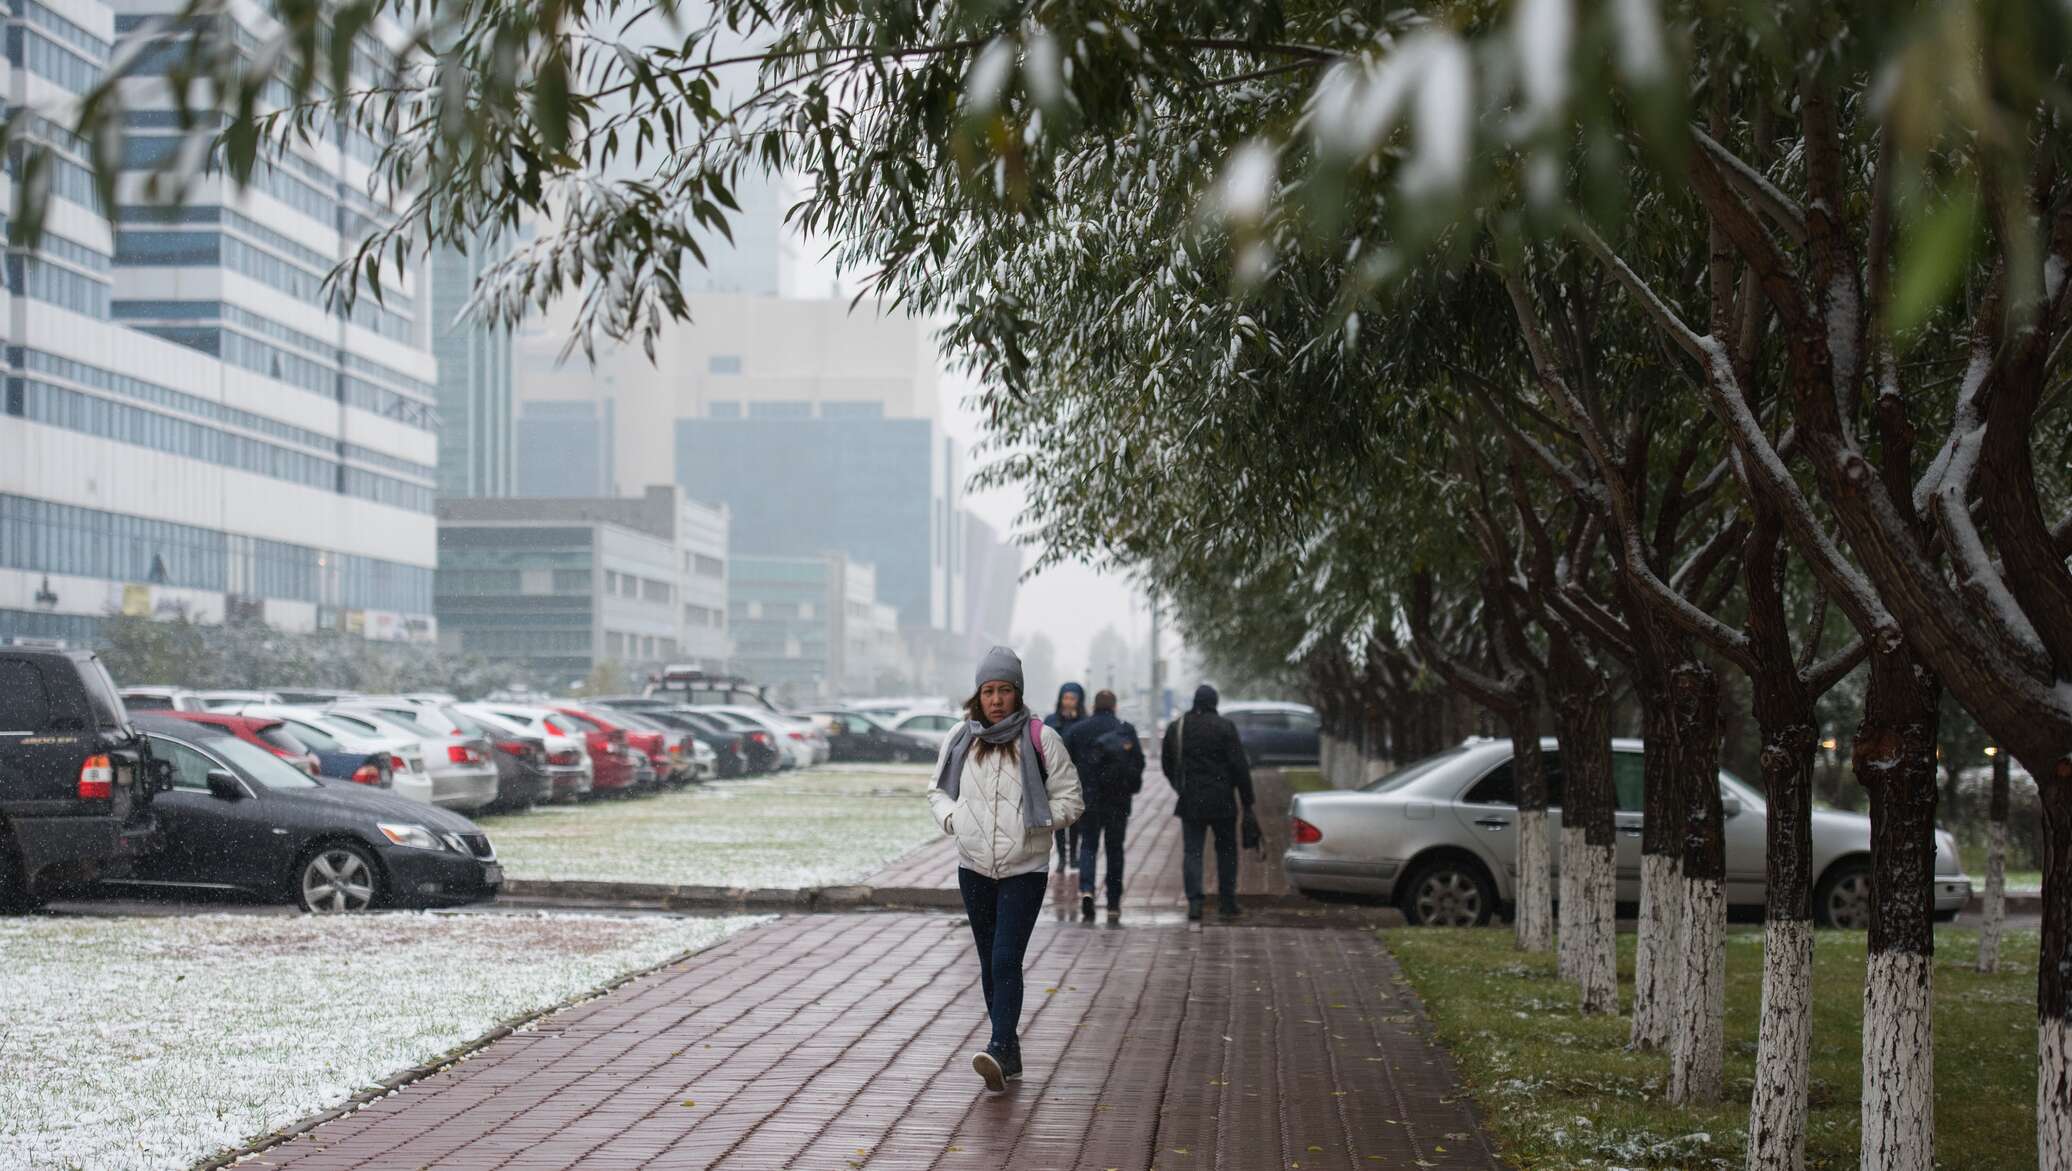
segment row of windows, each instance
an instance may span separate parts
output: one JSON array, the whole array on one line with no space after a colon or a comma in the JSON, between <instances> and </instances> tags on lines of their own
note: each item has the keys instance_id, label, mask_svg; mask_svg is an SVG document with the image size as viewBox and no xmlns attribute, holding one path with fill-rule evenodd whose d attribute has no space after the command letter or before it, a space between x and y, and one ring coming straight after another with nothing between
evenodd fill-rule
<instances>
[{"instance_id":1,"label":"row of windows","mask_svg":"<svg viewBox=\"0 0 2072 1171\"><path fill-rule=\"evenodd\" d=\"M673 638L640 635L608 631L606 637L606 656L613 659L631 659L648 661L673 659L677 657L677 644Z\"/></svg>"},{"instance_id":2,"label":"row of windows","mask_svg":"<svg viewBox=\"0 0 2072 1171\"><path fill-rule=\"evenodd\" d=\"M7 47L9 63L50 80L75 94L84 93L99 84L103 72L99 65L38 31L17 25L8 31Z\"/></svg>"},{"instance_id":3,"label":"row of windows","mask_svg":"<svg viewBox=\"0 0 2072 1171\"><path fill-rule=\"evenodd\" d=\"M688 604L684 608L684 620L687 625L705 628L724 628L726 624L725 613L718 609Z\"/></svg>"},{"instance_id":4,"label":"row of windows","mask_svg":"<svg viewBox=\"0 0 2072 1171\"><path fill-rule=\"evenodd\" d=\"M431 613L431 569L184 525L0 494L0 566L31 571L257 595L347 608Z\"/></svg>"},{"instance_id":5,"label":"row of windows","mask_svg":"<svg viewBox=\"0 0 2072 1171\"><path fill-rule=\"evenodd\" d=\"M330 450L335 441L328 435L271 418L37 350L16 348L10 357L14 363L31 372L42 373L83 385L315 448Z\"/></svg>"},{"instance_id":6,"label":"row of windows","mask_svg":"<svg viewBox=\"0 0 2072 1171\"><path fill-rule=\"evenodd\" d=\"M232 325L319 354L330 356L336 353L336 344L302 332L233 304L224 303L220 307L222 320Z\"/></svg>"},{"instance_id":7,"label":"row of windows","mask_svg":"<svg viewBox=\"0 0 2072 1171\"><path fill-rule=\"evenodd\" d=\"M0 636L24 638L59 639L71 645L85 647L99 643L101 619L95 616L0 609Z\"/></svg>"},{"instance_id":8,"label":"row of windows","mask_svg":"<svg viewBox=\"0 0 2072 1171\"><path fill-rule=\"evenodd\" d=\"M514 631L469 629L461 633L462 648L468 653L491 657L518 657L533 658L552 655L588 657L591 649L591 637L589 628L578 630L556 631Z\"/></svg>"},{"instance_id":9,"label":"row of windows","mask_svg":"<svg viewBox=\"0 0 2072 1171\"><path fill-rule=\"evenodd\" d=\"M308 271L289 261L232 237L223 237L220 241L223 265L230 270L252 278L318 308L328 309L332 306L323 287L325 274Z\"/></svg>"},{"instance_id":10,"label":"row of windows","mask_svg":"<svg viewBox=\"0 0 2072 1171\"><path fill-rule=\"evenodd\" d=\"M404 474L432 480L437 479L437 471L435 467L400 458L371 448L348 443L340 444L340 450L347 458L385 468Z\"/></svg>"},{"instance_id":11,"label":"row of windows","mask_svg":"<svg viewBox=\"0 0 2072 1171\"><path fill-rule=\"evenodd\" d=\"M436 588L439 595L501 596L538 595L541 586L556 596L587 596L591 593L592 575L589 569L518 570L514 569L469 569L442 567L437 573Z\"/></svg>"},{"instance_id":12,"label":"row of windows","mask_svg":"<svg viewBox=\"0 0 2072 1171\"><path fill-rule=\"evenodd\" d=\"M400 296L384 292L382 302L377 302L371 293L363 291L351 304L350 319L353 323L391 340L407 344L413 341L414 331L411 319L387 308L383 302L406 300Z\"/></svg>"},{"instance_id":13,"label":"row of windows","mask_svg":"<svg viewBox=\"0 0 2072 1171\"><path fill-rule=\"evenodd\" d=\"M436 400L438 392L436 386L356 354L349 352L343 355L343 364L345 369L364 373L388 382L405 390L415 392L418 397L428 400Z\"/></svg>"},{"instance_id":14,"label":"row of windows","mask_svg":"<svg viewBox=\"0 0 2072 1171\"><path fill-rule=\"evenodd\" d=\"M107 319L110 296L109 285L74 271L33 258L15 255L7 258L8 287L11 292L100 319Z\"/></svg>"},{"instance_id":15,"label":"row of windows","mask_svg":"<svg viewBox=\"0 0 2072 1171\"><path fill-rule=\"evenodd\" d=\"M429 404L351 376L342 378L344 391L342 400L348 405L428 431L438 431L437 410Z\"/></svg>"},{"instance_id":16,"label":"row of windows","mask_svg":"<svg viewBox=\"0 0 2072 1171\"><path fill-rule=\"evenodd\" d=\"M13 9L31 25L48 33L61 42L97 63L106 64L112 48L107 41L36 0L18 0Z\"/></svg>"},{"instance_id":17,"label":"row of windows","mask_svg":"<svg viewBox=\"0 0 2072 1171\"><path fill-rule=\"evenodd\" d=\"M339 376L333 367L229 330L212 330L220 335L220 357L226 362L302 389L334 398Z\"/></svg>"},{"instance_id":18,"label":"row of windows","mask_svg":"<svg viewBox=\"0 0 2072 1171\"><path fill-rule=\"evenodd\" d=\"M703 554L694 554L692 560L692 570L696 575L711 578L723 578L725 574L725 564L722 559Z\"/></svg>"},{"instance_id":19,"label":"row of windows","mask_svg":"<svg viewBox=\"0 0 2072 1171\"><path fill-rule=\"evenodd\" d=\"M307 266L327 271L338 262L335 258L327 256L234 210L226 208L224 212L224 222L252 237L261 244L274 249Z\"/></svg>"},{"instance_id":20,"label":"row of windows","mask_svg":"<svg viewBox=\"0 0 2072 1171\"><path fill-rule=\"evenodd\" d=\"M108 275L112 270L112 262L108 254L46 230L38 243L37 252L47 258L62 260L97 274Z\"/></svg>"},{"instance_id":21,"label":"row of windows","mask_svg":"<svg viewBox=\"0 0 2072 1171\"><path fill-rule=\"evenodd\" d=\"M410 510L429 514L434 511L434 489L361 469L347 467L341 470L345 494Z\"/></svg>"},{"instance_id":22,"label":"row of windows","mask_svg":"<svg viewBox=\"0 0 2072 1171\"><path fill-rule=\"evenodd\" d=\"M92 209L98 214L102 211L102 204L90 170L83 165L62 155L55 154L48 156L47 171L52 196ZM9 151L7 162L7 174L13 178L19 178L25 166L27 144L21 144Z\"/></svg>"}]
</instances>

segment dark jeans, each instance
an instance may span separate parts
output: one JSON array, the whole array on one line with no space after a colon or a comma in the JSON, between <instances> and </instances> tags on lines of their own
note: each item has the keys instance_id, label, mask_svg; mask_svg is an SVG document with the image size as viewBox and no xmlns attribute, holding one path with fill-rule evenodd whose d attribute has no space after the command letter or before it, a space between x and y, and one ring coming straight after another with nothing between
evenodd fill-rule
<instances>
[{"instance_id":1,"label":"dark jeans","mask_svg":"<svg viewBox=\"0 0 2072 1171\"><path fill-rule=\"evenodd\" d=\"M1089 807L1075 825L1079 832L1079 884L1082 895L1089 896L1094 892L1096 860L1104 838L1107 870L1105 886L1108 906L1118 908L1123 890L1125 837L1128 815L1124 809L1106 809Z\"/></svg>"},{"instance_id":2,"label":"dark jeans","mask_svg":"<svg viewBox=\"0 0 2072 1171\"><path fill-rule=\"evenodd\" d=\"M1062 871L1077 865L1081 838L1081 822L1076 821L1069 826L1054 831L1054 843L1057 850L1053 870Z\"/></svg>"},{"instance_id":3,"label":"dark jeans","mask_svg":"<svg viewBox=\"0 0 2072 1171\"><path fill-rule=\"evenodd\" d=\"M995 880L960 866L958 873L959 884L981 964L981 983L992 1022L992 1045L1006 1051L1018 1050L1018 1023L1024 996L1023 958L1046 894L1047 878L1042 871Z\"/></svg>"},{"instance_id":4,"label":"dark jeans","mask_svg":"<svg viewBox=\"0 0 2072 1171\"><path fill-rule=\"evenodd\" d=\"M1192 905L1203 901L1203 859L1205 835L1213 828L1214 834L1219 898L1224 905L1234 904L1236 893L1238 850L1237 822L1234 817L1209 820L1182 818L1183 844L1183 884L1187 899Z\"/></svg>"}]
</instances>

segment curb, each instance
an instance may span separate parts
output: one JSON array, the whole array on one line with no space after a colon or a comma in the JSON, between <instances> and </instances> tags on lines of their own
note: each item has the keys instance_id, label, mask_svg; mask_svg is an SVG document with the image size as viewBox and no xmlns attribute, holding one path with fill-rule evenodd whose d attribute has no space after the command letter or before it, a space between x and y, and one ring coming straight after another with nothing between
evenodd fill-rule
<instances>
[{"instance_id":1,"label":"curb","mask_svg":"<svg viewBox=\"0 0 2072 1171\"><path fill-rule=\"evenodd\" d=\"M2043 908L2042 894L2038 891L2009 891L2004 896L2006 911L2010 914L2021 914L2040 913ZM1982 914L1984 909L1984 895L1975 889L1964 907L1965 912L1973 914Z\"/></svg>"},{"instance_id":2,"label":"curb","mask_svg":"<svg viewBox=\"0 0 2072 1171\"><path fill-rule=\"evenodd\" d=\"M846 885L815 888L754 888L631 883L584 880L539 880L509 879L503 885L497 901L518 904L558 904L691 911L733 911L800 912L887 909L962 909L961 894L953 889Z\"/></svg>"},{"instance_id":3,"label":"curb","mask_svg":"<svg viewBox=\"0 0 2072 1171\"><path fill-rule=\"evenodd\" d=\"M412 1084L450 1068L491 1045L543 1019L604 996L633 981L677 965L717 944L676 954L660 962L615 977L599 985L542 1008L506 1018L481 1035L423 1063L408 1068L350 1096L345 1101L280 1128L239 1147L217 1153L192 1165L189 1171L217 1171L253 1155L278 1147Z\"/></svg>"}]
</instances>

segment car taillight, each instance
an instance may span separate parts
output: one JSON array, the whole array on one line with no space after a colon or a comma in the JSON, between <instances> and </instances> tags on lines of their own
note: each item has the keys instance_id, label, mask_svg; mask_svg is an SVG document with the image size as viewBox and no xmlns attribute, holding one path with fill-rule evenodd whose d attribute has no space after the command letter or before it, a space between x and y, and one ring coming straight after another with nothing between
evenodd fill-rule
<instances>
[{"instance_id":1,"label":"car taillight","mask_svg":"<svg viewBox=\"0 0 2072 1171\"><path fill-rule=\"evenodd\" d=\"M751 734L751 738L754 742L767 744L769 740L767 733L761 732L756 732Z\"/></svg>"},{"instance_id":2,"label":"car taillight","mask_svg":"<svg viewBox=\"0 0 2072 1171\"><path fill-rule=\"evenodd\" d=\"M503 741L496 744L499 750L518 758L525 758L527 754L526 746L522 742L512 741Z\"/></svg>"},{"instance_id":3,"label":"car taillight","mask_svg":"<svg viewBox=\"0 0 2072 1171\"><path fill-rule=\"evenodd\" d=\"M389 767L392 772L410 772L408 764L404 759L399 756L391 755L389 758Z\"/></svg>"},{"instance_id":4,"label":"car taillight","mask_svg":"<svg viewBox=\"0 0 2072 1171\"><path fill-rule=\"evenodd\" d=\"M350 778L353 783L379 787L382 782L382 770L375 763L370 761L359 766L353 773Z\"/></svg>"},{"instance_id":5,"label":"car taillight","mask_svg":"<svg viewBox=\"0 0 2072 1171\"><path fill-rule=\"evenodd\" d=\"M549 754L548 760L550 764L560 766L578 765L581 761L578 754L573 748Z\"/></svg>"},{"instance_id":6,"label":"car taillight","mask_svg":"<svg viewBox=\"0 0 2072 1171\"><path fill-rule=\"evenodd\" d=\"M1298 844L1313 844L1321 841L1323 836L1320 829L1314 825L1300 818L1291 818L1291 839Z\"/></svg>"},{"instance_id":7,"label":"car taillight","mask_svg":"<svg viewBox=\"0 0 2072 1171\"><path fill-rule=\"evenodd\" d=\"M480 764L483 759L479 752L473 748L465 745L450 745L447 750L450 761L457 764Z\"/></svg>"},{"instance_id":8,"label":"car taillight","mask_svg":"<svg viewBox=\"0 0 2072 1171\"><path fill-rule=\"evenodd\" d=\"M86 759L80 770L77 786L77 795L80 799L107 800L112 798L114 771L110 758L104 754L95 754Z\"/></svg>"},{"instance_id":9,"label":"car taillight","mask_svg":"<svg viewBox=\"0 0 2072 1171\"><path fill-rule=\"evenodd\" d=\"M803 742L806 738L802 733L795 731L788 733L791 739Z\"/></svg>"}]
</instances>

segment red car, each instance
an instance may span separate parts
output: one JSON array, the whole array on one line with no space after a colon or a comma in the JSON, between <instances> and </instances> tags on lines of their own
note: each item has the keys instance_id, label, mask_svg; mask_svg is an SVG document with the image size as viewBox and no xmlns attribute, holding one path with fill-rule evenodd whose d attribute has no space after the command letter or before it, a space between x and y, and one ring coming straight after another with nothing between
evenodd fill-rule
<instances>
[{"instance_id":1,"label":"red car","mask_svg":"<svg viewBox=\"0 0 2072 1171\"><path fill-rule=\"evenodd\" d=\"M666 759L659 734L635 732L611 720L587 710L564 705L547 705L554 711L574 722L585 739L593 764L593 793L630 791L637 785L642 764L661 752ZM636 753L646 760L636 760Z\"/></svg>"},{"instance_id":2,"label":"red car","mask_svg":"<svg viewBox=\"0 0 2072 1171\"><path fill-rule=\"evenodd\" d=\"M270 752L313 776L319 775L320 763L317 754L290 733L282 720L198 711L169 711L155 713L225 730L240 739Z\"/></svg>"}]
</instances>

